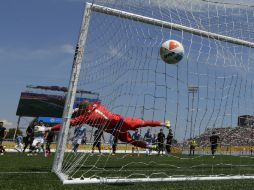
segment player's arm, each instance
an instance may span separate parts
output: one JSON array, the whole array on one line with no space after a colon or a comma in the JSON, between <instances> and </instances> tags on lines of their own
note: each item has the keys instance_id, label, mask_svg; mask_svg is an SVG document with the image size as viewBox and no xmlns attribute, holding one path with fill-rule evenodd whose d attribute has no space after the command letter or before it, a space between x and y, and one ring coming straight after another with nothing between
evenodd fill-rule
<instances>
[{"instance_id":1,"label":"player's arm","mask_svg":"<svg viewBox=\"0 0 254 190\"><path fill-rule=\"evenodd\" d=\"M3 139L5 139L8 133L8 132L9 131L5 130Z\"/></svg>"},{"instance_id":2,"label":"player's arm","mask_svg":"<svg viewBox=\"0 0 254 190\"><path fill-rule=\"evenodd\" d=\"M104 133L102 133L102 138L104 142L105 144L106 142L104 137Z\"/></svg>"},{"instance_id":3,"label":"player's arm","mask_svg":"<svg viewBox=\"0 0 254 190\"><path fill-rule=\"evenodd\" d=\"M142 124L143 127L148 126L154 127L159 126L165 126L166 128L170 128L171 126L170 122L171 121L167 120L164 122L162 122L158 120L144 120L143 119Z\"/></svg>"},{"instance_id":4,"label":"player's arm","mask_svg":"<svg viewBox=\"0 0 254 190\"><path fill-rule=\"evenodd\" d=\"M48 137L49 131L46 131L44 137L46 140Z\"/></svg>"},{"instance_id":5,"label":"player's arm","mask_svg":"<svg viewBox=\"0 0 254 190\"><path fill-rule=\"evenodd\" d=\"M86 120L85 117L82 115L71 119L70 122L70 126L76 126L87 122L87 118ZM37 125L37 131L59 131L61 127L61 124L57 124L52 127L38 127Z\"/></svg>"},{"instance_id":6,"label":"player's arm","mask_svg":"<svg viewBox=\"0 0 254 190\"><path fill-rule=\"evenodd\" d=\"M30 136L31 134L27 128L26 132L27 136Z\"/></svg>"},{"instance_id":7,"label":"player's arm","mask_svg":"<svg viewBox=\"0 0 254 190\"><path fill-rule=\"evenodd\" d=\"M222 138L221 140L219 136L218 135L218 139L217 142L218 140L217 145L218 143L221 148L222 144Z\"/></svg>"},{"instance_id":8,"label":"player's arm","mask_svg":"<svg viewBox=\"0 0 254 190\"><path fill-rule=\"evenodd\" d=\"M70 120L70 126L75 126L83 124L86 124L88 121L88 117L85 115L80 115L80 116L73 118Z\"/></svg>"}]
</instances>

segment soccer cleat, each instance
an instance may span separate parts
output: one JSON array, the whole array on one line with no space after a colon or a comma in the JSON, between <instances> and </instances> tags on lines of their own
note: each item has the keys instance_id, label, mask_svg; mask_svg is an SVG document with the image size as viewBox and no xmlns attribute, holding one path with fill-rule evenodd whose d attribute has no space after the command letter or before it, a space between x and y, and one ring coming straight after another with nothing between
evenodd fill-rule
<instances>
[{"instance_id":1,"label":"soccer cleat","mask_svg":"<svg viewBox=\"0 0 254 190\"><path fill-rule=\"evenodd\" d=\"M171 121L167 120L165 122L165 127L169 129L171 126L170 122Z\"/></svg>"}]
</instances>

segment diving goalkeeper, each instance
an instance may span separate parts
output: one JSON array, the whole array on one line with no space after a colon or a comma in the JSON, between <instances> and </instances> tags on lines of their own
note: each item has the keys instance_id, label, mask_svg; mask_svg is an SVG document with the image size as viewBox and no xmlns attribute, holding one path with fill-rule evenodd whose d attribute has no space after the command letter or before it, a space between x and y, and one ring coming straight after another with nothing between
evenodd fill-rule
<instances>
[{"instance_id":1,"label":"diving goalkeeper","mask_svg":"<svg viewBox=\"0 0 254 190\"><path fill-rule=\"evenodd\" d=\"M143 120L139 118L135 118L124 116L118 114L112 113L105 108L100 102L92 102L84 101L79 104L79 113L77 117L71 118L70 122L70 126L74 126L82 124L87 124L92 127L101 128L106 132L111 134L117 137L120 141L130 143L135 146L143 148L153 148L148 146L146 142L141 140L134 140L130 134L128 130L134 131L139 128L144 127L151 127L164 126L170 128L170 121L163 122L156 120ZM60 130L61 124L57 124L50 128L42 128L38 127L37 130L56 131Z\"/></svg>"}]
</instances>

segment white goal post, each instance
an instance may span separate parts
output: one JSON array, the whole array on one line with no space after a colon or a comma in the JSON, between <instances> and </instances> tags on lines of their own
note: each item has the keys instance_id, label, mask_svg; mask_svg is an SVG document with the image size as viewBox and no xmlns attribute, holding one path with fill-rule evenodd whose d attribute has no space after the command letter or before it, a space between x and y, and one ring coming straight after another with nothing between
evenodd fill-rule
<instances>
[{"instance_id":1,"label":"white goal post","mask_svg":"<svg viewBox=\"0 0 254 190\"><path fill-rule=\"evenodd\" d=\"M70 125L70 121L73 110L72 104L73 105L75 100L78 81L85 48L85 45L89 28L89 24L91 13L94 12L101 13L135 21L164 28L180 31L183 31L195 35L216 40L243 46L250 48L254 48L254 43L245 40L232 37L189 27L182 25L157 19L136 14L108 7L102 6L96 4L86 3L82 22L78 42L76 48L73 62L71 78L70 77L68 92L66 100L65 105L64 111L62 119L62 126L59 134L56 152L52 169L53 172L57 174L64 184L98 183L118 183L141 182L169 181L182 181L205 180L216 180L239 179L254 179L254 175L229 175L221 176L217 175L203 176L195 176L197 175L180 177L150 178L109 178L105 177L97 178L98 177L90 178L71 178L66 174L62 172L62 167L64 156L66 150L67 138L69 130Z\"/></svg>"}]
</instances>

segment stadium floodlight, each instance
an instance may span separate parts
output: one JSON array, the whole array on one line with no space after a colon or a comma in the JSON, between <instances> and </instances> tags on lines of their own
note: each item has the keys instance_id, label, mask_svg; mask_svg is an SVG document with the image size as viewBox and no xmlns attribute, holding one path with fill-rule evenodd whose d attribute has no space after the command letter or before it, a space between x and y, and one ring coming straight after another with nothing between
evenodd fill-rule
<instances>
[{"instance_id":1,"label":"stadium floodlight","mask_svg":"<svg viewBox=\"0 0 254 190\"><path fill-rule=\"evenodd\" d=\"M217 160L209 155L210 148L209 141L209 132L227 127L231 129L236 128L238 116L248 113L253 113L253 69L254 37L252 28L254 27L254 7L237 4L196 0L191 1L181 0L162 1L154 0L113 0L109 1L95 0L94 3L86 3L78 41L76 48L62 122L52 171L57 174L64 184L149 182L164 181L191 181L241 179L254 179L254 169L250 169L251 160L248 156L236 157L236 155L243 154L239 146L247 146L250 138L238 145L239 134L232 138L225 135L217 152L221 158ZM91 154L91 146L94 142L94 134L95 130L96 123L88 123L86 133L87 145L82 146L77 154L71 153L71 140L75 132L70 125L77 88L98 93L101 101L111 112L142 119L164 121L170 118L174 135L179 142L173 145L172 152L174 156L165 155L158 157L155 150L150 158L145 156L145 150L140 150L137 156L133 156L131 142L118 145L118 155L111 154L109 140L115 133L105 135L104 149L101 154ZM170 39L176 40L182 44L185 52L182 60L176 64L165 64L160 57L160 50L161 44ZM191 158L186 155L188 151L187 141L188 137L197 139L198 145L196 152L199 156ZM157 133L159 127L150 127L152 133ZM233 154L235 159L227 159L227 154ZM192 94L192 100L190 104L188 94ZM142 137L147 129L141 129ZM163 128L164 133L168 132L167 128ZM103 113L98 113L107 119ZM173 56L171 52L166 56ZM194 95L198 93L194 102ZM107 129L106 122L103 129Z\"/></svg>"}]
</instances>

